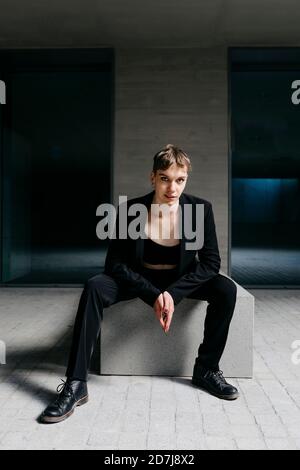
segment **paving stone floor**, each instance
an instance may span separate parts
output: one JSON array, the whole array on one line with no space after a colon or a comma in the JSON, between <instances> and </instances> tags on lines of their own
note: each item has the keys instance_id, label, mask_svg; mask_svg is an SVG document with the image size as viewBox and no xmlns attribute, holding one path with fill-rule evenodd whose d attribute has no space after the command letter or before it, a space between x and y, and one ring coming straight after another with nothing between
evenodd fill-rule
<instances>
[{"instance_id":1,"label":"paving stone floor","mask_svg":"<svg viewBox=\"0 0 300 470\"><path fill-rule=\"evenodd\" d=\"M64 376L75 313L81 290L77 288L27 288L5 287L0 289L0 340L6 344L6 364L0 365L0 449L140 449L158 450L169 449L300 449L300 362L300 353L292 349L292 343L298 339L300 348L300 290L250 290L255 297L256 311L255 318L254 379L230 379L241 391L241 397L233 402L221 401L192 386L188 377L104 376L91 375L89 382L90 402L76 410L72 417L60 424L50 425L39 424L37 420L40 413L53 397L57 386ZM0 344L0 357L4 363L4 347ZM297 361L292 362L292 353Z\"/></svg>"}]
</instances>

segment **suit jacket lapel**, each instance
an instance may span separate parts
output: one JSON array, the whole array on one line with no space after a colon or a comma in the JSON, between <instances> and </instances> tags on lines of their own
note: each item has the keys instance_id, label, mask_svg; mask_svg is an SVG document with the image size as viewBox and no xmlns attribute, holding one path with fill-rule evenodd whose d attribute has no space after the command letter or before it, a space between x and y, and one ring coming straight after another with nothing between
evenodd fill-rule
<instances>
[{"instance_id":1,"label":"suit jacket lapel","mask_svg":"<svg viewBox=\"0 0 300 470\"><path fill-rule=\"evenodd\" d=\"M142 264L142 259L144 247L144 240L142 237L138 237L136 241L136 260L138 265ZM148 193L142 198L141 203L145 205L146 206L148 211L151 209L151 205L155 191L154 190L149 193Z\"/></svg>"}]
</instances>

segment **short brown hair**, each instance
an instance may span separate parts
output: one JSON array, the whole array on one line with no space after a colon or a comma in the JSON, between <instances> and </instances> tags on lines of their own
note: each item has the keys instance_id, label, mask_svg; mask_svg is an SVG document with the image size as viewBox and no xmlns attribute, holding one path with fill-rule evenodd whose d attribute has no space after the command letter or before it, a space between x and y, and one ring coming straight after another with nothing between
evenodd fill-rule
<instances>
[{"instance_id":1,"label":"short brown hair","mask_svg":"<svg viewBox=\"0 0 300 470\"><path fill-rule=\"evenodd\" d=\"M165 170L169 168L174 162L180 167L187 166L188 171L192 171L192 168L190 160L188 156L183 150L176 146L172 144L168 144L162 149L156 153L153 159L153 172L155 173L159 170Z\"/></svg>"}]
</instances>

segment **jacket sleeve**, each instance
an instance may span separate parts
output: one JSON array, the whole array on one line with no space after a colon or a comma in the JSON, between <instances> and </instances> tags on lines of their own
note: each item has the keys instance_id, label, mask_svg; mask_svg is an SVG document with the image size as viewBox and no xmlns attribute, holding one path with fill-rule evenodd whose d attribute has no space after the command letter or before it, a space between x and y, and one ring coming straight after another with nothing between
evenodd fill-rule
<instances>
[{"instance_id":1,"label":"jacket sleeve","mask_svg":"<svg viewBox=\"0 0 300 470\"><path fill-rule=\"evenodd\" d=\"M141 275L130 268L127 262L126 256L128 252L128 239L120 239L118 235L119 219L119 208L118 210L116 219L115 230L116 238L110 239L105 261L105 265L104 272L114 278L114 279L121 288L125 290L133 289L137 291L137 296L150 306L153 307L154 303L159 295L161 294L161 290L154 286L151 282Z\"/></svg>"},{"instance_id":2,"label":"jacket sleeve","mask_svg":"<svg viewBox=\"0 0 300 470\"><path fill-rule=\"evenodd\" d=\"M202 248L198 250L198 260L194 271L185 274L165 289L172 295L175 306L185 297L192 293L196 289L210 279L216 276L219 272L221 261L219 253L217 238L216 234L214 217L211 203L209 203L204 222L204 242Z\"/></svg>"}]
</instances>

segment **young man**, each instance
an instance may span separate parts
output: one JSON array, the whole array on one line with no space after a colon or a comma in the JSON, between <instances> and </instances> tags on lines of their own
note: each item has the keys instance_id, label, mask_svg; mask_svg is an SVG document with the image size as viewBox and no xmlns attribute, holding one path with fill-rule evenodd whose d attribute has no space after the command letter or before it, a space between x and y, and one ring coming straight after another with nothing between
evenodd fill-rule
<instances>
[{"instance_id":1,"label":"young man","mask_svg":"<svg viewBox=\"0 0 300 470\"><path fill-rule=\"evenodd\" d=\"M221 399L233 400L239 396L237 389L226 382L219 368L219 362L224 350L236 301L236 286L234 282L219 273L220 260L212 206L207 200L184 193L191 165L189 157L179 148L169 144L154 156L153 169L150 176L153 191L143 196L127 201L127 214L132 204L142 204L147 214L144 230L145 237L123 238L119 236L120 206L115 225L117 237L111 239L106 257L104 273L94 276L87 281L81 296L76 317L72 345L66 374L67 381L60 385L60 393L54 402L48 406L41 416L41 421L45 423L54 423L64 420L72 414L76 406L86 403L88 399L87 380L90 361L100 330L103 313L103 309L119 301L139 297L152 308L161 326L165 332L169 331L175 306L185 297L208 301L203 341L199 347L193 370L192 383ZM204 239L201 248L187 248L186 229L198 224L196 206L204 206ZM190 219L184 219L187 205L191 208ZM169 211L157 210L152 211L153 207L160 209L167 206ZM168 224L167 238L164 231ZM132 217L128 216L128 227Z\"/></svg>"}]
</instances>

